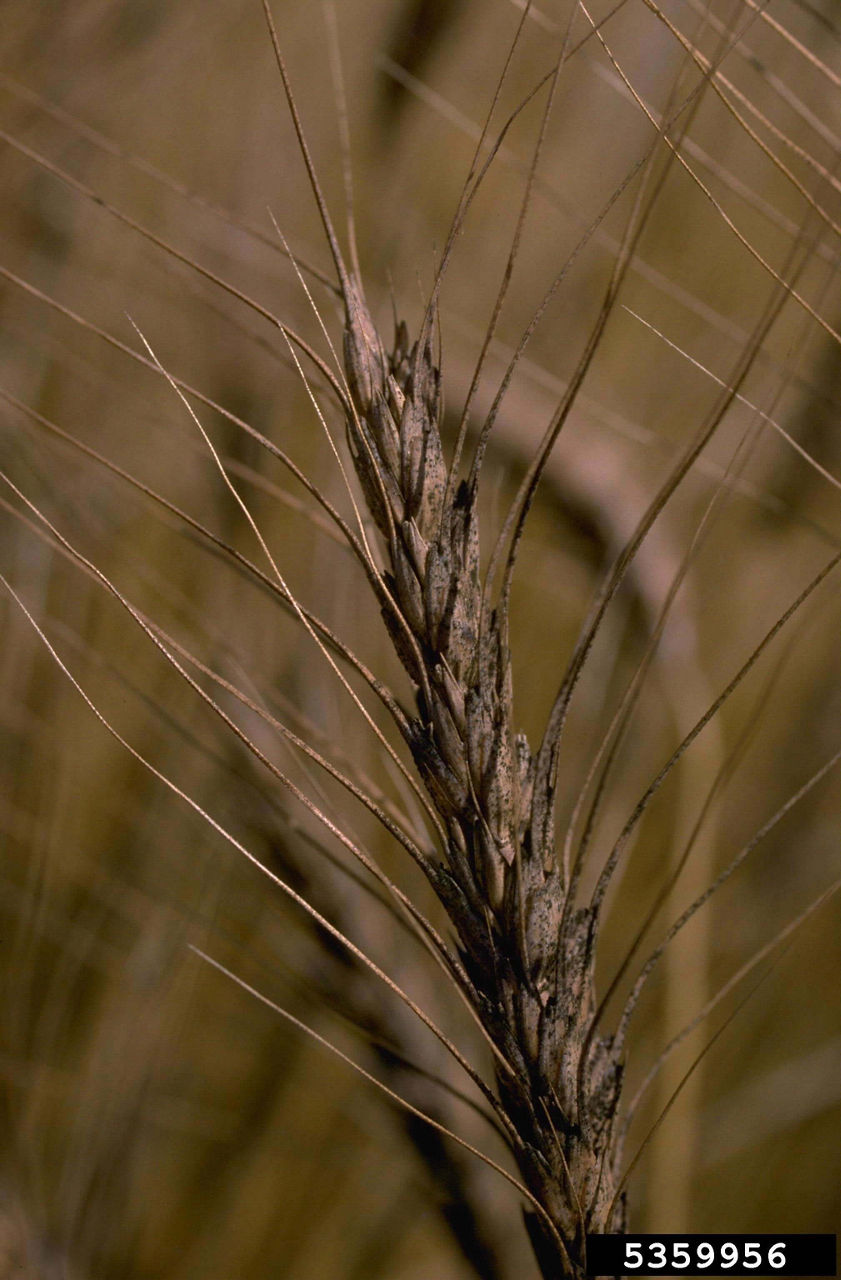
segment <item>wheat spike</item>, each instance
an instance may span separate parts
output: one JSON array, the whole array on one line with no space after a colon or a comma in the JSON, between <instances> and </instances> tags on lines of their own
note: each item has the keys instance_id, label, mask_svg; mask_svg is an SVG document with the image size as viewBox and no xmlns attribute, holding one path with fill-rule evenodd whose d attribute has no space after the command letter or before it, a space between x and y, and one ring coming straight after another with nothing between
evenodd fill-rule
<instances>
[{"instance_id":1,"label":"wheat spike","mask_svg":"<svg viewBox=\"0 0 841 1280\"><path fill-rule=\"evenodd\" d=\"M533 1232L545 1275L584 1275L584 1232L622 1229L624 1200L614 1203L613 1137L622 1071L609 1037L586 1035L593 1015L594 915L589 909L567 910L567 891L542 817L553 797L533 795L534 760L527 741L513 725L511 664L502 616L495 610L483 616L476 486L449 476L440 434L440 378L430 322L410 348L406 324L398 324L392 349L388 352L356 287L345 298L344 367L353 399L346 432L362 492L387 548L385 620L397 652L417 691L417 713L408 721L405 735L423 781L445 825L447 840L443 858L429 875L455 927L475 1007L510 1070L497 1069L499 1095L513 1124L515 1153L526 1184L546 1210L555 1233L534 1215Z\"/></svg>"}]
</instances>

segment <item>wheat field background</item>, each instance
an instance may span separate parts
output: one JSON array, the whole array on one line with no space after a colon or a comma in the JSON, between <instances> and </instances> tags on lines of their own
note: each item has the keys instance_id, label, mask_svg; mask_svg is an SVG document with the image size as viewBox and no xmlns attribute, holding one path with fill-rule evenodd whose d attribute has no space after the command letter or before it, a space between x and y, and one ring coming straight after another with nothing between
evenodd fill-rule
<instances>
[{"instance_id":1,"label":"wheat field background","mask_svg":"<svg viewBox=\"0 0 841 1280\"><path fill-rule=\"evenodd\" d=\"M256 562L258 549L187 411L159 371L132 358L146 339L164 368L270 438L345 512L349 507L334 456L277 326L162 247L168 244L328 350L273 221L298 257L331 272L257 0L4 0L0 36L0 470L0 568L79 683L118 732L378 961L479 1062L484 1045L441 977L333 842L218 723L110 596L57 545L27 500L154 622L337 761L351 759L378 790L402 803L399 778L298 621L218 546L53 430L69 433ZM4 1280L266 1280L502 1280L535 1274L516 1193L197 956L193 944L312 1027L396 1092L503 1160L453 1065L409 1013L99 725L6 589L0 601L0 877L0 1277ZM478 418L548 283L569 265L504 402L490 445L482 520L498 523L583 350L640 186L634 168L653 144L659 190L611 319L537 497L515 585L512 644L518 722L535 739L597 583L736 368L780 276L794 284L714 437L648 536L609 614L578 691L561 762L561 830L712 496L719 494L670 612L594 832L595 867L656 770L812 576L841 546L840 244L841 16L829 0L628 2L576 11L509 298L478 394ZM734 988L661 1070L631 1128L630 1158L705 1043L765 975L690 1078L640 1158L629 1185L630 1222L644 1231L835 1231L841 1217L841 952L838 898L829 898ZM392 295L416 323L520 10L508 0L343 0L332 16L313 0L276 0L274 12L312 150L336 221L344 229L341 96L334 87L337 50L345 85L360 262L372 312L388 331ZM598 966L605 987L691 837L694 849L639 954L637 968L674 919L841 746L838 572L798 612L689 751L646 816L610 900ZM647 989L628 1045L627 1099L661 1050L728 980L841 875L839 777L828 769L674 942ZM407 690L366 584L301 485L233 422L192 401L295 592L404 697ZM508 253L543 98L515 120L459 237L440 302L446 430L454 431ZM223 692L234 720L434 915L431 891L366 813ZM498 115L499 125L558 58L571 10L559 0L530 11ZM679 164L628 85L658 119L690 100L673 133ZM312 295L336 337L336 299L315 281Z\"/></svg>"}]
</instances>

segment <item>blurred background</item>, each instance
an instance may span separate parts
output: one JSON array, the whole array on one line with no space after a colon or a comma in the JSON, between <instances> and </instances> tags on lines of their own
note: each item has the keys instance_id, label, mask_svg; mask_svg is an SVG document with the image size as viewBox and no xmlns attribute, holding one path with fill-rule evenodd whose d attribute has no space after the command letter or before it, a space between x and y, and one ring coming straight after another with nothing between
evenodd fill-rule
<instances>
[{"instance_id":1,"label":"blurred background","mask_svg":"<svg viewBox=\"0 0 841 1280\"><path fill-rule=\"evenodd\" d=\"M409 695L357 566L304 486L215 404L263 433L348 516L352 510L329 439L272 316L292 325L329 361L329 347L272 220L304 264L332 276L258 0L4 0L0 86L0 569L66 667L119 736L398 980L484 1072L490 1063L463 1007L347 852L200 701L113 596L46 529L37 512L179 645L412 816L406 785L296 616L225 547L265 569L259 548L184 405L146 355L135 324L167 371L206 398L190 400L271 547L290 589L404 699ZM604 734L653 634L674 575L683 573L593 832L587 887L644 788L777 619L841 545L839 194L841 27L831 0L592 4L547 0L527 14L490 136L565 53L513 280L470 422L476 432L521 335L553 280L559 280L501 407L484 476L486 549L588 341L637 201L654 197L625 280L531 516L516 583L513 642L517 717L534 746L594 591L656 492L736 376L739 395L646 540L608 616L577 692L561 762L562 835ZM409 1101L505 1163L469 1084L407 1009L97 720L6 589L0 601L0 1094L0 1278L505 1280L534 1274L515 1191L189 949L198 946ZM638 1107L626 1149L630 1161L711 1035L736 1014L685 1084L638 1161L629 1185L630 1220L639 1231L835 1231L841 1216L841 931L832 897L724 996L657 1074ZM335 13L310 0L272 6L306 131L341 237L345 238L344 82L360 263L373 315L390 338L392 306L414 329L523 5L506 0L344 0ZM838 573L808 598L667 780L626 858L603 932L599 979L604 990L659 896L660 908L605 1017L614 1025L636 972L671 923L841 747ZM667 951L633 1020L626 1075L629 1101L666 1044L840 875L838 774L830 770L793 805ZM546 97L545 88L513 122L459 236L440 303L447 431L452 439L506 262ZM285 773L445 927L422 879L361 806L197 668L197 679ZM334 294L307 269L303 276L335 342L342 322ZM753 338L778 289L778 276L796 289L758 344ZM310 387L342 452L343 426L322 380ZM664 115L682 163L656 134ZM351 679L384 732L382 707ZM674 889L668 878L693 843Z\"/></svg>"}]
</instances>

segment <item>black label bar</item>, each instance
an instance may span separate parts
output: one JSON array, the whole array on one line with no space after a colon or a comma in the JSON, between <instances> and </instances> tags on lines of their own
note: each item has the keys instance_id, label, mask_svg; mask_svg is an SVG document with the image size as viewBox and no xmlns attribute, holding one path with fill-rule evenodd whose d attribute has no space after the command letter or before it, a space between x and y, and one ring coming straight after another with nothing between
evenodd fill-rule
<instances>
[{"instance_id":1,"label":"black label bar","mask_svg":"<svg viewBox=\"0 0 841 1280\"><path fill-rule=\"evenodd\" d=\"M601 1277L662 1276L713 1277L731 1276L746 1277L755 1276L760 1280L776 1277L833 1277L837 1275L836 1236L828 1234L765 1234L667 1234L587 1235L587 1275Z\"/></svg>"}]
</instances>

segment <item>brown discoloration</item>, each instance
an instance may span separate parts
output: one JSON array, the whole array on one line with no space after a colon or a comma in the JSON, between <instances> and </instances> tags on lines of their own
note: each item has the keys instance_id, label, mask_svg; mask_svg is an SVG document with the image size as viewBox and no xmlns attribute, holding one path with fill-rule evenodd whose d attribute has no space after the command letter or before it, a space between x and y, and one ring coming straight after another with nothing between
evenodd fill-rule
<instances>
[{"instance_id":1,"label":"brown discoloration","mask_svg":"<svg viewBox=\"0 0 841 1280\"><path fill-rule=\"evenodd\" d=\"M476 486L450 483L440 433L440 382L428 323L420 340L410 349L407 326L400 324L389 356L355 288L346 300L345 362L355 412L347 424L353 459L367 505L386 541L389 566L385 579L395 605L384 614L396 651L418 692L418 713L406 733L416 766L449 835L444 861L431 877L456 929L477 1012L513 1074L499 1068L498 1095L518 1137L514 1150L526 1185L547 1213L547 1221L535 1215L530 1228L545 1276L582 1277L585 1232L621 1228L624 1210L621 1198L614 1206L613 1123L618 1108L621 1068L609 1039L588 1035L595 1008L593 985L595 921L592 913L571 909L553 845L552 787L535 790L535 762L525 736L514 732L511 665L503 622L494 611L483 617Z\"/></svg>"}]
</instances>

